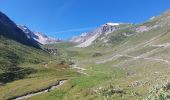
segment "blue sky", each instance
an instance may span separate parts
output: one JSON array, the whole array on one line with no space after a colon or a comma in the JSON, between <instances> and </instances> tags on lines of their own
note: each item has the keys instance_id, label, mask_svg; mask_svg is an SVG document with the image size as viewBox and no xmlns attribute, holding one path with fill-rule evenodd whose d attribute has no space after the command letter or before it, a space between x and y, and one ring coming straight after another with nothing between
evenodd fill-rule
<instances>
[{"instance_id":1,"label":"blue sky","mask_svg":"<svg viewBox=\"0 0 170 100\"><path fill-rule=\"evenodd\" d=\"M43 32L49 36L56 37L58 37L62 39L67 39L73 36L78 35L82 32L85 32L93 29L107 22L119 22L136 23L140 23L148 19L153 16L158 15L168 9L170 9L170 0L0 0L0 11L4 12L7 15L18 24L23 24L29 27L31 30Z\"/></svg>"}]
</instances>

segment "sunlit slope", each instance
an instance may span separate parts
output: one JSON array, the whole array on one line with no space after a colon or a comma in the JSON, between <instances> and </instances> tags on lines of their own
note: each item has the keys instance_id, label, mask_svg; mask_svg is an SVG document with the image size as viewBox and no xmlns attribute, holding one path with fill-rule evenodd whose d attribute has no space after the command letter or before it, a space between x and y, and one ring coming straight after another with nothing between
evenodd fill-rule
<instances>
[{"instance_id":1,"label":"sunlit slope","mask_svg":"<svg viewBox=\"0 0 170 100\"><path fill-rule=\"evenodd\" d=\"M60 61L65 59L60 59L60 55L55 55L48 53L48 52L41 49L37 49L33 47L27 46L14 41L7 38L1 37L0 40L0 91L0 99L4 100L12 98L18 96L45 88L58 82L58 80L65 79L69 79L75 76L79 76L80 75L73 70L68 68L68 64L67 63L62 65Z\"/></svg>"},{"instance_id":2,"label":"sunlit slope","mask_svg":"<svg viewBox=\"0 0 170 100\"><path fill-rule=\"evenodd\" d=\"M142 24L130 26L128 28L116 31L106 37L105 37L109 42L104 43L100 36L90 47L84 48L67 48L67 50L77 52L78 55L75 55L73 58L77 65L77 66L85 68L84 72L86 73L85 76L74 80L65 86L70 88L62 87L64 94L61 96L56 96L62 99L66 100L68 99L72 100L79 99L83 99L87 100L92 99L103 100L101 99L116 100L129 100L144 99L148 100L153 99L163 100L169 97L169 87L168 83L170 74L169 69L170 71L170 44L169 46L170 40L170 21L169 23L170 17L169 12L167 12L162 15L148 21ZM56 91L47 97L53 97L55 93L59 93ZM71 83L74 87L69 87ZM117 77L117 71L119 76L121 77ZM94 81L97 81L97 83L94 84ZM88 84L85 84L87 80ZM33 98L39 98L41 96Z\"/></svg>"}]
</instances>

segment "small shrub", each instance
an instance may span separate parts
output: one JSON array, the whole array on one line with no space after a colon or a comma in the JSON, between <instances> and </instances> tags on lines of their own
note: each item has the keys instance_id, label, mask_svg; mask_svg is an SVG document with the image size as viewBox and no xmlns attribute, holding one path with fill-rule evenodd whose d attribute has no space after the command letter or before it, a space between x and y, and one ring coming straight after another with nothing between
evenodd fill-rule
<instances>
[{"instance_id":1,"label":"small shrub","mask_svg":"<svg viewBox=\"0 0 170 100\"><path fill-rule=\"evenodd\" d=\"M102 56L102 54L100 53L96 53L91 56L96 57Z\"/></svg>"},{"instance_id":2,"label":"small shrub","mask_svg":"<svg viewBox=\"0 0 170 100\"><path fill-rule=\"evenodd\" d=\"M111 85L109 86L108 87L99 89L99 93L106 99L108 99L113 95L118 95L122 96L122 95L127 93L121 88L115 88L115 87Z\"/></svg>"},{"instance_id":3,"label":"small shrub","mask_svg":"<svg viewBox=\"0 0 170 100\"><path fill-rule=\"evenodd\" d=\"M6 72L0 74L0 83L6 83L11 82L15 80L22 79L31 74L36 72L36 70L31 68L23 68L15 66L12 66L14 67L10 67Z\"/></svg>"}]
</instances>

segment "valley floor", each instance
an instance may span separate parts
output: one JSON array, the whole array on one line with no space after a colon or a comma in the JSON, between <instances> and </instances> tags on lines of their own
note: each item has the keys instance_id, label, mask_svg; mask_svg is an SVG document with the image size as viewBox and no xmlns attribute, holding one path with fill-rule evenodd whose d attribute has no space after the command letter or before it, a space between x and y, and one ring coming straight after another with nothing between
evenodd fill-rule
<instances>
[{"instance_id":1,"label":"valley floor","mask_svg":"<svg viewBox=\"0 0 170 100\"><path fill-rule=\"evenodd\" d=\"M135 47L129 47L130 45L126 43L121 44L121 46L104 48L103 47L97 48L77 48L73 47L65 48L65 52L69 54L62 54L67 55L74 63L69 67L59 66L57 61L51 61L44 65L44 64L33 65L29 64L24 64L21 66L34 68L38 70L38 72L34 74L29 75L27 78L8 83L3 86L0 86L0 99L7 99L29 93L33 93L40 90L48 87L63 79L67 79L67 81L59 87L51 91L36 95L26 98L26 100L165 100L169 99L170 91L170 64L170 58L168 57L170 46L162 47L156 47L146 40L143 40L142 44L136 44ZM96 53L101 53L100 55L96 56Z\"/></svg>"}]
</instances>

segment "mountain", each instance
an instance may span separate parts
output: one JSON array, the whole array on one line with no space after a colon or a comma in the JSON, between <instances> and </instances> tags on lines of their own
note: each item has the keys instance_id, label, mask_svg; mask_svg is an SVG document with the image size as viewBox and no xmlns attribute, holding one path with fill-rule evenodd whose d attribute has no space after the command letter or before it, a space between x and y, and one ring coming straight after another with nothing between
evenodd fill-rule
<instances>
[{"instance_id":1,"label":"mountain","mask_svg":"<svg viewBox=\"0 0 170 100\"><path fill-rule=\"evenodd\" d=\"M58 55L49 56L41 50L28 46L27 46L8 38L0 37L0 82L5 77L6 79L4 83L11 82L8 84L0 85L0 99L5 100L10 100L17 97L22 98L33 100L49 99L67 100L65 99L76 100L100 100L104 99L109 100L166 100L170 99L170 10L158 16L154 17L142 23L138 24L112 23L107 23L92 31L81 34L81 36L76 37L71 40L73 42L79 42L74 44L69 42L45 45L44 46L45 50L57 51ZM14 66L15 64L22 66L25 64L24 68L29 67L37 70L37 73L30 75L30 68L22 72L24 70ZM49 87L57 87L60 86L58 90L49 89L51 91L45 90ZM57 80L63 80L67 79L66 83L56 83ZM12 81L18 79L20 80L13 82ZM47 91L49 93L41 92L43 91ZM10 77L6 77L8 73ZM23 79L23 75L25 75L25 79ZM19 71L15 72L17 68ZM31 35L35 36L37 35L33 34ZM33 74L34 70L31 71ZM45 94L39 95L41 93ZM81 47L83 48L76 48ZM55 95L60 94L62 95Z\"/></svg>"},{"instance_id":2,"label":"mountain","mask_svg":"<svg viewBox=\"0 0 170 100\"><path fill-rule=\"evenodd\" d=\"M94 84L93 80L97 79L97 85L93 86L92 89L97 89L94 93L98 93L103 95L104 94L107 99L112 100L139 100L137 99L146 100L165 100L170 99L170 66L170 10L160 15L152 18L142 23L138 24L133 24L123 28L114 31L105 36L103 34L95 39L88 48L75 48L70 50L74 50L78 52L76 57L75 57L79 67L85 68L84 74L88 76L93 75L98 78L91 78L89 82L89 78L83 78L83 80L80 79L77 83L77 85L81 84L83 86L81 83L88 81L87 84ZM116 79L116 73L123 74L124 78ZM96 98L96 95L94 94L93 97L91 93L84 98L82 94L83 99L88 100L88 96ZM79 88L76 93L80 93ZM99 79L99 77L104 77L103 79ZM115 71L118 67L119 71ZM101 85L99 81L103 82ZM81 93L85 93L83 91Z\"/></svg>"},{"instance_id":3,"label":"mountain","mask_svg":"<svg viewBox=\"0 0 170 100\"><path fill-rule=\"evenodd\" d=\"M38 42L31 38L30 36L34 36L37 37L33 34L25 34L30 32L29 30L25 30L25 32L24 32L12 21L4 14L0 12L0 84L4 84L10 82L20 79L22 79L31 74L36 72L36 70L32 68L26 68L19 64L21 64L25 63L36 64L44 62L49 56L49 54L41 49Z\"/></svg>"},{"instance_id":4,"label":"mountain","mask_svg":"<svg viewBox=\"0 0 170 100\"><path fill-rule=\"evenodd\" d=\"M33 32L27 27L23 25L17 25L18 27L19 28L26 34L28 38L32 39L40 43L41 44L50 44L60 42L62 41L59 39L49 37L44 34L40 32Z\"/></svg>"},{"instance_id":5,"label":"mountain","mask_svg":"<svg viewBox=\"0 0 170 100\"><path fill-rule=\"evenodd\" d=\"M79 43L81 43L75 47L87 47L91 45L98 37L102 36L106 36L111 33L117 30L119 30L128 26L130 24L116 23L107 23L94 30L90 32L86 32L81 34L80 36L74 37L69 41Z\"/></svg>"},{"instance_id":6,"label":"mountain","mask_svg":"<svg viewBox=\"0 0 170 100\"><path fill-rule=\"evenodd\" d=\"M87 47L92 45L103 46L114 45L118 45L119 41L121 41L127 38L128 37L139 33L148 32L148 31L169 25L169 11L168 11L163 14L159 16L155 16L151 18L147 21L144 23L140 24L136 24L120 23L107 23L94 30L90 32L86 32L81 34L80 36L75 36L69 41L78 43L80 44L75 47ZM113 33L115 34L112 34Z\"/></svg>"},{"instance_id":7,"label":"mountain","mask_svg":"<svg viewBox=\"0 0 170 100\"><path fill-rule=\"evenodd\" d=\"M2 36L16 41L26 45L31 46L38 48L39 48L39 43L33 39L28 37L27 36L20 28L18 28L16 24L4 14L1 12L0 13L0 36Z\"/></svg>"}]
</instances>

